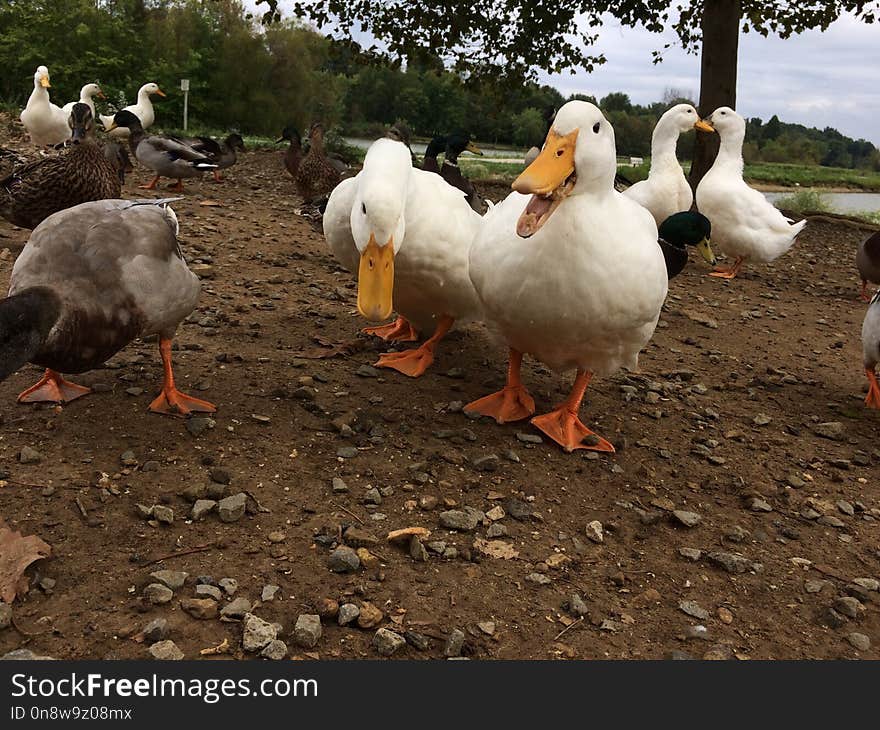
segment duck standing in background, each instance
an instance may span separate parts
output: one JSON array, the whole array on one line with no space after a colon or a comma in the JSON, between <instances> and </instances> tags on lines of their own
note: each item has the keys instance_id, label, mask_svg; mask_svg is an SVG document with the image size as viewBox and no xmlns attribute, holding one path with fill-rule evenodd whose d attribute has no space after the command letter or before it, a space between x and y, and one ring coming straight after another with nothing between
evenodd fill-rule
<instances>
[{"instance_id":1,"label":"duck standing in background","mask_svg":"<svg viewBox=\"0 0 880 730\"><path fill-rule=\"evenodd\" d=\"M116 165L109 161L94 139L94 120L88 106L78 102L73 106L69 124L72 135L72 146L61 154L38 159L15 169L4 179L0 181L0 216L21 227L34 228L53 213L85 202L120 197L121 184Z\"/></svg>"},{"instance_id":2,"label":"duck standing in background","mask_svg":"<svg viewBox=\"0 0 880 730\"><path fill-rule=\"evenodd\" d=\"M81 373L99 366L136 338L157 334L164 373L163 390L150 406L150 411L175 415L216 411L215 405L180 392L175 385L171 356L171 341L179 324L196 308L201 288L199 280L187 267L177 241L178 219L165 200L147 201L105 200L79 205L51 216L35 229L13 267L8 298L0 300L0 381L30 362L47 369L39 382L19 395L19 402L68 402L90 392L88 388L66 381L61 373Z\"/></svg>"},{"instance_id":3,"label":"duck standing in background","mask_svg":"<svg viewBox=\"0 0 880 730\"><path fill-rule=\"evenodd\" d=\"M296 177L303 155L301 137L298 130L292 125L288 125L283 130L280 138L274 143L279 144L285 141L289 141L289 145L283 156L283 162L284 166L292 177Z\"/></svg>"},{"instance_id":4,"label":"duck standing in background","mask_svg":"<svg viewBox=\"0 0 880 730\"><path fill-rule=\"evenodd\" d=\"M719 152L713 165L699 183L696 192L697 209L711 220L714 240L720 250L735 259L733 266L717 269L711 276L728 279L734 278L746 261L771 262L789 250L806 224L806 220L795 223L788 219L759 192L748 186L742 178L743 166L742 148L746 127L745 120L728 106L717 109L705 120L697 121L696 128L702 132L718 132L721 142Z\"/></svg>"},{"instance_id":5,"label":"duck standing in background","mask_svg":"<svg viewBox=\"0 0 880 730\"><path fill-rule=\"evenodd\" d=\"M324 131L322 123L314 123L311 127L309 135L310 141L310 147L307 154L301 160L294 178L297 191L306 205L317 205L332 192L342 179L341 171L335 163L327 157L324 147Z\"/></svg>"},{"instance_id":6,"label":"duck standing in background","mask_svg":"<svg viewBox=\"0 0 880 730\"><path fill-rule=\"evenodd\" d=\"M177 184L169 188L177 192L184 192L182 179L197 177L210 170L216 169L216 164L206 155L176 138L157 135L146 135L137 116L125 109L114 114L114 121L110 123L109 131L123 126L129 129L129 146L138 161L156 174L154 178L149 184L139 187L153 191L162 176L177 179Z\"/></svg>"},{"instance_id":7,"label":"duck standing in background","mask_svg":"<svg viewBox=\"0 0 880 730\"><path fill-rule=\"evenodd\" d=\"M862 331L863 361L865 371L869 384L869 389L865 401L866 405L871 408L880 409L880 388L875 370L880 358L880 292L876 292L873 298L863 321Z\"/></svg>"},{"instance_id":8,"label":"duck standing in background","mask_svg":"<svg viewBox=\"0 0 880 730\"><path fill-rule=\"evenodd\" d=\"M69 117L56 105L51 103L48 90L51 86L47 67L40 65L34 75L34 88L23 111L20 116L21 121L30 136L32 143L37 146L53 146L64 142L71 137L71 129L68 123Z\"/></svg>"},{"instance_id":9,"label":"duck standing in background","mask_svg":"<svg viewBox=\"0 0 880 730\"><path fill-rule=\"evenodd\" d=\"M658 226L675 213L690 210L693 202L693 192L686 178L676 155L677 142L680 134L694 128L699 118L695 108L689 104L679 104L669 109L661 116L652 133L650 170L647 179L636 183L625 189L624 194L637 202L650 211Z\"/></svg>"},{"instance_id":10,"label":"duck standing in background","mask_svg":"<svg viewBox=\"0 0 880 730\"><path fill-rule=\"evenodd\" d=\"M482 213L485 206L473 183L463 175L458 163L458 157L465 151L469 152L483 157L483 153L467 136L460 134L454 134L446 137L446 149L443 163L440 169L440 175L448 184L464 192L469 205L478 213Z\"/></svg>"},{"instance_id":11,"label":"duck standing in background","mask_svg":"<svg viewBox=\"0 0 880 730\"><path fill-rule=\"evenodd\" d=\"M861 299L867 303L871 299L867 294L868 283L880 286L880 232L876 232L860 243L857 250L856 261L861 281Z\"/></svg>"},{"instance_id":12,"label":"duck standing in background","mask_svg":"<svg viewBox=\"0 0 880 730\"><path fill-rule=\"evenodd\" d=\"M70 102L62 107L62 111L69 117L75 103L82 103L88 106L92 114L93 119L97 119L94 101L94 97L101 99L106 98L98 84L90 83L83 86L81 90L78 102Z\"/></svg>"},{"instance_id":13,"label":"duck standing in background","mask_svg":"<svg viewBox=\"0 0 880 730\"><path fill-rule=\"evenodd\" d=\"M244 141L239 133L232 133L220 142L209 137L201 136L190 139L182 140L198 151L207 155L216 166L213 172L214 181L218 183L223 181L220 170L229 168L237 162L237 153L245 151Z\"/></svg>"},{"instance_id":14,"label":"duck standing in background","mask_svg":"<svg viewBox=\"0 0 880 730\"><path fill-rule=\"evenodd\" d=\"M155 120L155 111L150 97L154 94L164 97L166 96L155 83L151 82L143 85L139 90L136 103L125 107L122 111L127 111L133 114L139 120L141 127L145 130L151 127ZM129 127L117 126L113 124L114 115L100 115L99 118L106 131L116 138L123 138L129 135Z\"/></svg>"}]
</instances>

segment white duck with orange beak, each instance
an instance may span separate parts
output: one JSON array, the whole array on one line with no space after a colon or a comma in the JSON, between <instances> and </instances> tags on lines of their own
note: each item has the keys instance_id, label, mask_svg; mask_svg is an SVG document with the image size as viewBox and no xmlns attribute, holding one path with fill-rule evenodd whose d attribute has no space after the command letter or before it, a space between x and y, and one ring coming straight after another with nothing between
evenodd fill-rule
<instances>
[{"instance_id":1,"label":"white duck with orange beak","mask_svg":"<svg viewBox=\"0 0 880 730\"><path fill-rule=\"evenodd\" d=\"M455 323L479 317L480 304L468 275L468 251L482 219L471 209L462 191L449 185L440 175L413 168L409 149L399 141L385 138L374 141L367 152L361 173L340 183L331 193L323 218L323 230L328 246L339 262L358 277L358 310L368 321L381 322L395 309L399 314L397 322L364 330L388 341L415 341L420 332L433 334L418 348L383 355L375 365L394 369L413 378L422 375L433 361L434 348Z\"/></svg>"},{"instance_id":2,"label":"white duck with orange beak","mask_svg":"<svg viewBox=\"0 0 880 730\"><path fill-rule=\"evenodd\" d=\"M530 421L567 451L578 449L613 451L613 446L581 423L577 414L592 374L609 375L622 367L637 368L639 352L652 338L667 291L667 273L654 219L648 209L615 191L616 153L613 127L594 104L573 100L560 108L540 154L512 185L515 191L486 215L470 251L470 276L485 309L487 319L499 329L511 349L506 388L467 405L465 411L491 416L500 423L532 417L536 405L519 378L522 355L528 353L557 371L576 369L577 377L569 398L555 410Z\"/></svg>"},{"instance_id":3,"label":"white duck with orange beak","mask_svg":"<svg viewBox=\"0 0 880 730\"><path fill-rule=\"evenodd\" d=\"M29 98L25 109L20 113L20 118L30 136L32 143L37 146L54 146L71 138L71 128L68 122L69 116L59 107L51 102L48 89L51 87L49 73L47 67L40 65L34 75L34 88Z\"/></svg>"}]
</instances>

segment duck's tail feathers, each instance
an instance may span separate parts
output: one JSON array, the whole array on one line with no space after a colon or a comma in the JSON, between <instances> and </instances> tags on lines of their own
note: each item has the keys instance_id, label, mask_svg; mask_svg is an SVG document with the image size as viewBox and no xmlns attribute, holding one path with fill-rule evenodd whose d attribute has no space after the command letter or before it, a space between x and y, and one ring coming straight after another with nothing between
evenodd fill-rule
<instances>
[{"instance_id":1,"label":"duck's tail feathers","mask_svg":"<svg viewBox=\"0 0 880 730\"><path fill-rule=\"evenodd\" d=\"M193 161L191 164L192 167L199 170L210 170L217 169L218 165L213 163L202 161Z\"/></svg>"},{"instance_id":2,"label":"duck's tail feathers","mask_svg":"<svg viewBox=\"0 0 880 730\"><path fill-rule=\"evenodd\" d=\"M800 221L792 225L792 231L795 237L800 234L800 232L804 229L807 224L807 219L805 218Z\"/></svg>"}]
</instances>

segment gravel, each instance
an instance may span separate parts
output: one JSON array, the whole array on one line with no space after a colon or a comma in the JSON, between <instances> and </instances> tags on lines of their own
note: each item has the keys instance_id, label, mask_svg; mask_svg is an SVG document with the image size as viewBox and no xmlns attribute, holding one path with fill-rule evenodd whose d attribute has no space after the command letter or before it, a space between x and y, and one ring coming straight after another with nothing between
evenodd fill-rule
<instances>
[{"instance_id":1,"label":"gravel","mask_svg":"<svg viewBox=\"0 0 880 730\"><path fill-rule=\"evenodd\" d=\"M360 614L360 608L356 605L351 603L347 603L340 606L337 615L337 621L340 626L345 626L356 620Z\"/></svg>"},{"instance_id":2,"label":"gravel","mask_svg":"<svg viewBox=\"0 0 880 730\"><path fill-rule=\"evenodd\" d=\"M300 614L297 618L294 630L294 639L297 644L304 648L310 649L316 646L322 635L322 629L320 617L316 614Z\"/></svg>"},{"instance_id":3,"label":"gravel","mask_svg":"<svg viewBox=\"0 0 880 730\"><path fill-rule=\"evenodd\" d=\"M328 566L331 571L338 573L352 573L358 570L361 562L355 550L347 546L339 546L331 552L328 561Z\"/></svg>"},{"instance_id":4,"label":"gravel","mask_svg":"<svg viewBox=\"0 0 880 730\"><path fill-rule=\"evenodd\" d=\"M277 639L277 630L274 625L251 613L247 613L244 617L243 622L242 648L247 652L256 652L263 649L272 642Z\"/></svg>"},{"instance_id":5,"label":"gravel","mask_svg":"<svg viewBox=\"0 0 880 730\"><path fill-rule=\"evenodd\" d=\"M173 591L166 586L160 583L151 583L145 587L142 594L144 599L151 604L156 605L166 604L172 600L173 596Z\"/></svg>"},{"instance_id":6,"label":"gravel","mask_svg":"<svg viewBox=\"0 0 880 730\"><path fill-rule=\"evenodd\" d=\"M240 493L221 499L217 505L218 513L221 521L225 523L236 522L244 516L247 502L247 495L244 493Z\"/></svg>"},{"instance_id":7,"label":"gravel","mask_svg":"<svg viewBox=\"0 0 880 730\"><path fill-rule=\"evenodd\" d=\"M383 656L391 656L406 645L406 641L404 637L397 633L385 628L380 628L375 633L372 642L378 653Z\"/></svg>"},{"instance_id":8,"label":"gravel","mask_svg":"<svg viewBox=\"0 0 880 730\"><path fill-rule=\"evenodd\" d=\"M172 640L164 640L153 644L149 648L149 652L155 660L183 660L184 654Z\"/></svg>"},{"instance_id":9,"label":"gravel","mask_svg":"<svg viewBox=\"0 0 880 730\"><path fill-rule=\"evenodd\" d=\"M169 570L160 570L151 573L150 575L155 581L163 584L172 590L177 590L183 587L186 580L189 576L188 572Z\"/></svg>"}]
</instances>

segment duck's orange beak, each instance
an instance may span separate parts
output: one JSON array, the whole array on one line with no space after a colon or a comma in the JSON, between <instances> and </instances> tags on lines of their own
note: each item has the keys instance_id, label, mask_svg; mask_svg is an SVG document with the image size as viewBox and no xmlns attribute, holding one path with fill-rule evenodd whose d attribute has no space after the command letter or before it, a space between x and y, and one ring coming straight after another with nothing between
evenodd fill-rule
<instances>
[{"instance_id":1,"label":"duck's orange beak","mask_svg":"<svg viewBox=\"0 0 880 730\"><path fill-rule=\"evenodd\" d=\"M155 93L162 97L166 97L166 95L161 89L157 89Z\"/></svg>"},{"instance_id":2,"label":"duck's orange beak","mask_svg":"<svg viewBox=\"0 0 880 730\"><path fill-rule=\"evenodd\" d=\"M575 170L574 155L579 128L564 136L551 129L547 136L545 144L538 156L517 178L512 185L513 190L524 194L548 195L561 186Z\"/></svg>"},{"instance_id":3,"label":"duck's orange beak","mask_svg":"<svg viewBox=\"0 0 880 730\"><path fill-rule=\"evenodd\" d=\"M43 88L50 88L51 86L49 78L47 75L42 75L40 78L40 83Z\"/></svg>"},{"instance_id":4,"label":"duck's orange beak","mask_svg":"<svg viewBox=\"0 0 880 730\"><path fill-rule=\"evenodd\" d=\"M367 246L361 255L358 276L358 294L357 303L359 312L368 320L374 322L383 321L389 317L393 307L394 257L393 237L384 245L380 247L372 233Z\"/></svg>"},{"instance_id":5,"label":"duck's orange beak","mask_svg":"<svg viewBox=\"0 0 880 730\"><path fill-rule=\"evenodd\" d=\"M705 132L711 133L716 131L712 125L706 120L701 119L696 122L694 126L697 130Z\"/></svg>"}]
</instances>

